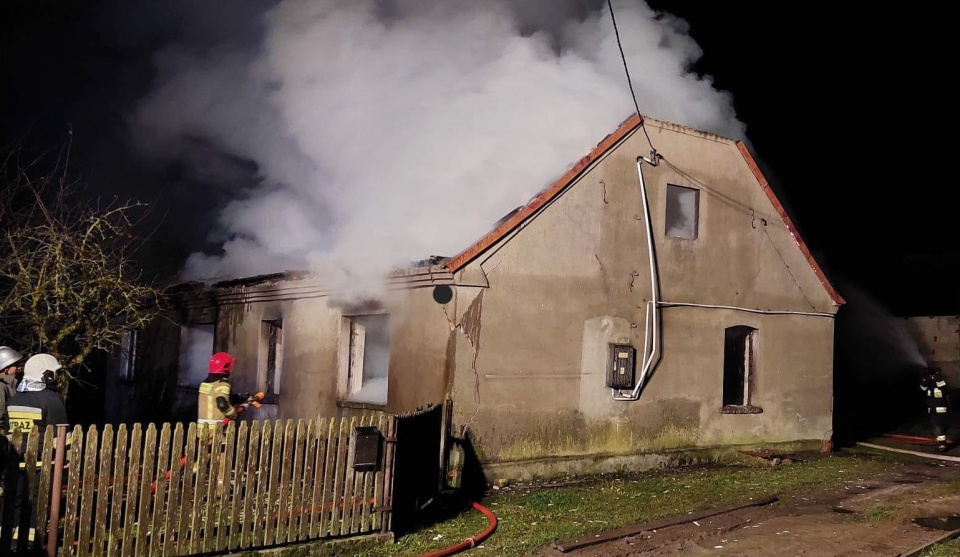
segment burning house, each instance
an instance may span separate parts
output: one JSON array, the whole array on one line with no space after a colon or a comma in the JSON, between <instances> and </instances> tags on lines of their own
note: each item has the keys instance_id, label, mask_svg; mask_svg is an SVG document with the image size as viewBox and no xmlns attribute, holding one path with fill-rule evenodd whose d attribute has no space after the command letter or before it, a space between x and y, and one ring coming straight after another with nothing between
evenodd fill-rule
<instances>
[{"instance_id":1,"label":"burning house","mask_svg":"<svg viewBox=\"0 0 960 557\"><path fill-rule=\"evenodd\" d=\"M158 392L157 380L167 386L162 407L177 419L192 419L200 374L193 372L214 351L227 350L238 359L233 379L236 390L266 391L268 398L258 417L315 417L374 411L401 413L453 400L453 435L468 438L485 470L499 478L644 466L648 455L678 449L829 439L832 431L834 318L843 301L817 264L743 142L662 121L631 117L554 183L500 221L489 233L454 257L434 258L392 273L382 300L345 300L310 273L279 273L210 284L183 284L178 311L142 336L123 400L136 401L138 392Z\"/></svg>"}]
</instances>

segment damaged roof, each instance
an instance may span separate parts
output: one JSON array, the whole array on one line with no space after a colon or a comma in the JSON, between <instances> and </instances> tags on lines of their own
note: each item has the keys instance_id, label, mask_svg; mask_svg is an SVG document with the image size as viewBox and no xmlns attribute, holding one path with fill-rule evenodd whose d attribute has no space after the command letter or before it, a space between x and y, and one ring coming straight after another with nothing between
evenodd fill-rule
<instances>
[{"instance_id":1,"label":"damaged roof","mask_svg":"<svg viewBox=\"0 0 960 557\"><path fill-rule=\"evenodd\" d=\"M643 124L645 119L640 115L634 114L629 118L622 122L618 128L599 142L595 148L577 162L555 182L537 194L526 204L513 210L500 220L489 233L475 243L447 261L445 265L451 273L457 272L482 253L505 237L571 185L593 164L609 152ZM711 133L666 122L661 122L672 127L694 132L699 135L733 141L764 192L770 201L813 271L836 305L843 305L845 301L830 282L817 262L781 203L776 196L756 162L743 141L727 138Z\"/></svg>"}]
</instances>

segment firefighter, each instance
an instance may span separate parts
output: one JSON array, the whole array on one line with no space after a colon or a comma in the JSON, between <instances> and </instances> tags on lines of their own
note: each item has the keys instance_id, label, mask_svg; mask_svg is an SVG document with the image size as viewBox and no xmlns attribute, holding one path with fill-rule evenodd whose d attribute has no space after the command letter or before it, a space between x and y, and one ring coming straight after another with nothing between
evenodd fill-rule
<instances>
[{"instance_id":1,"label":"firefighter","mask_svg":"<svg viewBox=\"0 0 960 557\"><path fill-rule=\"evenodd\" d=\"M69 423L67 413L63 400L50 386L55 385L57 374L63 367L53 355L40 353L27 359L23 367L23 378L17 387L17 391L11 399L7 408L11 430L18 428L28 434L34 427L38 427L42 435L47 426Z\"/></svg>"},{"instance_id":2,"label":"firefighter","mask_svg":"<svg viewBox=\"0 0 960 557\"><path fill-rule=\"evenodd\" d=\"M23 371L23 367L22 363L24 358L18 351L6 346L0 346L0 435L5 435L9 430L9 424L7 412L8 403L11 397L15 394L18 380L18 374Z\"/></svg>"},{"instance_id":3,"label":"firefighter","mask_svg":"<svg viewBox=\"0 0 960 557\"><path fill-rule=\"evenodd\" d=\"M246 406L258 398L247 393L237 394L233 393L229 382L229 378L235 365L235 360L228 352L218 352L212 356L209 362L209 375L199 386L198 409L198 422L201 427L209 427L222 425L224 419L234 420L245 410Z\"/></svg>"},{"instance_id":4,"label":"firefighter","mask_svg":"<svg viewBox=\"0 0 960 557\"><path fill-rule=\"evenodd\" d=\"M21 455L25 454L28 434L36 428L39 434L39 452L43 449L43 436L47 427L68 423L68 415L63 401L59 395L52 387L56 383L57 374L63 367L53 355L41 353L28 358L23 367L23 376L7 408L11 430L19 429L24 433L22 444L18 449ZM34 536L37 519L34 504L25 494L29 493L25 473L27 465L35 466L38 471L44 463L39 461L33 463L19 462L20 473L17 484L18 493L15 498L15 513L18 517L25 513L30 514L30 536ZM70 445L70 437L68 433L66 443Z\"/></svg>"},{"instance_id":5,"label":"firefighter","mask_svg":"<svg viewBox=\"0 0 960 557\"><path fill-rule=\"evenodd\" d=\"M946 392L946 383L939 369L931 367L925 369L924 375L921 380L921 389L925 392L928 411L932 421L934 432L938 446L938 451L945 452L948 447L946 435L948 427L948 403Z\"/></svg>"}]
</instances>

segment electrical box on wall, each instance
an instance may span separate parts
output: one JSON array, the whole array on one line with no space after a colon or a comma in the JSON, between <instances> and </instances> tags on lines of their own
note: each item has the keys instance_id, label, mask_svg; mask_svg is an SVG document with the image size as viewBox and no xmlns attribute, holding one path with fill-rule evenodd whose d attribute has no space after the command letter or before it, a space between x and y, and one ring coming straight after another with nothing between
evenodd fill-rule
<instances>
[{"instance_id":1,"label":"electrical box on wall","mask_svg":"<svg viewBox=\"0 0 960 557\"><path fill-rule=\"evenodd\" d=\"M635 368L635 358L636 350L632 345L612 344L609 347L609 354L607 364L607 386L616 389L633 389L635 386L634 382Z\"/></svg>"},{"instance_id":2,"label":"electrical box on wall","mask_svg":"<svg viewBox=\"0 0 960 557\"><path fill-rule=\"evenodd\" d=\"M353 470L362 472L380 471L380 462L382 453L383 437L378 428L374 426L360 426L354 428L352 441L350 445L351 454L350 459L353 463Z\"/></svg>"}]
</instances>

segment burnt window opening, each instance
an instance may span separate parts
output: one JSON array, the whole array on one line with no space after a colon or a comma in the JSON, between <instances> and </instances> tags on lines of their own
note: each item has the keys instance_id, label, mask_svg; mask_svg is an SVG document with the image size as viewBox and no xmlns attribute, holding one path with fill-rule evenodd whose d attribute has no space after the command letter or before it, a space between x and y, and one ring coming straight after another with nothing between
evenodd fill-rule
<instances>
[{"instance_id":1,"label":"burnt window opening","mask_svg":"<svg viewBox=\"0 0 960 557\"><path fill-rule=\"evenodd\" d=\"M668 184L666 192L665 235L673 237L687 239L696 239L698 235L699 201L699 189Z\"/></svg>"},{"instance_id":2,"label":"burnt window opening","mask_svg":"<svg viewBox=\"0 0 960 557\"><path fill-rule=\"evenodd\" d=\"M181 325L180 351L179 356L178 385L182 387L198 388L201 382L207 377L209 370L209 361L214 351L214 324L209 324Z\"/></svg>"},{"instance_id":3,"label":"burnt window opening","mask_svg":"<svg viewBox=\"0 0 960 557\"><path fill-rule=\"evenodd\" d=\"M280 391L280 381L282 373L283 340L282 329L282 320L265 320L261 322L260 359L258 373L258 389L265 394L264 403L274 404L278 402Z\"/></svg>"},{"instance_id":4,"label":"burnt window opening","mask_svg":"<svg viewBox=\"0 0 960 557\"><path fill-rule=\"evenodd\" d=\"M758 330L748 326L735 326L725 329L724 338L724 358L722 404L725 413L755 413L763 411L753 404L758 357Z\"/></svg>"},{"instance_id":5,"label":"burnt window opening","mask_svg":"<svg viewBox=\"0 0 960 557\"><path fill-rule=\"evenodd\" d=\"M359 405L384 406L387 402L387 395L390 354L390 323L388 314L373 314L367 315L344 316L341 325L340 358L340 402Z\"/></svg>"},{"instance_id":6,"label":"burnt window opening","mask_svg":"<svg viewBox=\"0 0 960 557\"><path fill-rule=\"evenodd\" d=\"M122 332L120 348L120 363L119 376L121 380L128 381L134 381L136 375L138 330L128 329Z\"/></svg>"}]
</instances>

